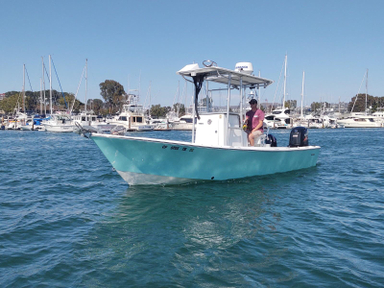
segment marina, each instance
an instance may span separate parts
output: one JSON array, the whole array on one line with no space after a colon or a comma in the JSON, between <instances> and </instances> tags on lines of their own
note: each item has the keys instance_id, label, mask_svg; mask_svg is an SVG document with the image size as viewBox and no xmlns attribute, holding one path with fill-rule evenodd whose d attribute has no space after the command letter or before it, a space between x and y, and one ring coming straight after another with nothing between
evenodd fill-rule
<instances>
[{"instance_id":1,"label":"marina","mask_svg":"<svg viewBox=\"0 0 384 288\"><path fill-rule=\"evenodd\" d=\"M0 287L106 287L176 287L227 286L244 287L270 286L289 287L380 287L383 279L384 262L382 257L384 228L381 214L384 208L383 165L381 147L384 137L382 128L362 129L310 129L310 143L322 146L317 167L279 174L227 181L205 182L172 186L129 186L110 165L92 140L73 133L27 133L23 131L0 131L0 192L2 197L0 220ZM191 131L146 132L148 137L180 141L190 141ZM281 145L288 146L289 130L276 130L274 134ZM142 132L133 133L129 136L142 137Z\"/></svg>"},{"instance_id":2,"label":"marina","mask_svg":"<svg viewBox=\"0 0 384 288\"><path fill-rule=\"evenodd\" d=\"M0 288L121 288L201 288L333 287L370 288L384 287L384 101L382 40L384 1L209 1L41 1L3 1L0 85Z\"/></svg>"}]
</instances>

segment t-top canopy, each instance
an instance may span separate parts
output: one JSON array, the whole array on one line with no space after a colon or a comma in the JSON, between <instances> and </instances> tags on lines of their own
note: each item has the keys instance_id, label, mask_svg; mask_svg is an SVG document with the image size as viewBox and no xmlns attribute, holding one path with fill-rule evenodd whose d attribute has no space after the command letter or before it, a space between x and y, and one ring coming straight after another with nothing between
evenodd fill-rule
<instances>
[{"instance_id":1,"label":"t-top canopy","mask_svg":"<svg viewBox=\"0 0 384 288\"><path fill-rule=\"evenodd\" d=\"M229 84L229 76L231 77L230 84L236 86L240 86L240 79L242 79L242 85L250 87L255 86L267 87L274 82L271 80L259 77L236 71L224 68L214 66L201 68L196 64L189 64L177 72L176 73L184 77L188 77L203 76L205 80L223 84Z\"/></svg>"}]
</instances>

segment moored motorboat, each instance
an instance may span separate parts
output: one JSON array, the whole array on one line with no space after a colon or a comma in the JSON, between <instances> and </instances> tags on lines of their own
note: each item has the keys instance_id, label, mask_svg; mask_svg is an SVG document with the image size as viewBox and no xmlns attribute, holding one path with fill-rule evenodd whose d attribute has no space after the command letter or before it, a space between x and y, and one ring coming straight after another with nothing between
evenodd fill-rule
<instances>
[{"instance_id":1,"label":"moored motorboat","mask_svg":"<svg viewBox=\"0 0 384 288\"><path fill-rule=\"evenodd\" d=\"M382 123L375 121L374 117L370 116L356 115L355 116L351 116L346 118L340 119L337 121L338 125L339 125L344 128L380 128Z\"/></svg>"},{"instance_id":2,"label":"moored motorboat","mask_svg":"<svg viewBox=\"0 0 384 288\"><path fill-rule=\"evenodd\" d=\"M198 97L201 88L204 81L215 84L223 84L227 86L227 112L209 112L199 115L197 109L193 112L193 117L197 117L197 123L193 125L192 136L192 142L178 141L138 137L98 134L89 133L88 137L94 141L115 169L128 184L133 185L164 184L175 184L196 181L218 181L278 173L312 167L316 165L320 149L320 146L308 146L308 136L305 128L292 130L290 147L274 147L266 141L258 141L255 147L248 146L247 135L242 128L245 111L243 106L246 98L245 90L257 87L266 87L274 81L252 75L252 71L243 65L241 69L232 70L215 66L214 62L204 61L205 67L201 68L196 64L187 65L177 73L186 79L193 82L195 86L195 107L197 107ZM240 95L240 113L230 112L230 104L232 87L238 87Z\"/></svg>"},{"instance_id":3,"label":"moored motorboat","mask_svg":"<svg viewBox=\"0 0 384 288\"><path fill-rule=\"evenodd\" d=\"M41 123L44 127L47 132L63 133L67 133L72 132L75 126L69 115L65 114L57 113L58 114L53 114L48 117L48 118L44 119Z\"/></svg>"},{"instance_id":4,"label":"moored motorboat","mask_svg":"<svg viewBox=\"0 0 384 288\"><path fill-rule=\"evenodd\" d=\"M111 119L106 123L108 124L120 126L124 126L127 131L135 131L139 132L146 131L152 131L155 126L146 123L145 119L144 109L141 104L133 103L124 104L122 108L122 112L113 119Z\"/></svg>"}]
</instances>

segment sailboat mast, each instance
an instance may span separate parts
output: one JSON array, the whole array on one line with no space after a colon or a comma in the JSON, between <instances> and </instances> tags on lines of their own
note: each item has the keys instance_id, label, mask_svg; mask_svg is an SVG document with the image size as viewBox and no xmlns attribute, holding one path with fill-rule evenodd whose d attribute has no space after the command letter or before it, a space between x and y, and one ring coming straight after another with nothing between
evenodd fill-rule
<instances>
[{"instance_id":1,"label":"sailboat mast","mask_svg":"<svg viewBox=\"0 0 384 288\"><path fill-rule=\"evenodd\" d=\"M366 92L365 107L365 116L367 113L367 104L368 88L368 70L367 68L366 77Z\"/></svg>"},{"instance_id":2,"label":"sailboat mast","mask_svg":"<svg viewBox=\"0 0 384 288\"><path fill-rule=\"evenodd\" d=\"M42 114L43 104L42 84L42 78L40 78L40 114Z\"/></svg>"},{"instance_id":3,"label":"sailboat mast","mask_svg":"<svg viewBox=\"0 0 384 288\"><path fill-rule=\"evenodd\" d=\"M46 100L45 95L45 84L44 69L45 68L44 63L43 57L41 57L42 59L42 74L43 90L43 95L44 115L46 115L46 102L45 98Z\"/></svg>"},{"instance_id":4,"label":"sailboat mast","mask_svg":"<svg viewBox=\"0 0 384 288\"><path fill-rule=\"evenodd\" d=\"M88 64L88 59L86 59L86 67L85 82L85 103L84 101L85 105L85 110L84 112L88 111L87 110L87 98L88 82L88 67L87 62Z\"/></svg>"},{"instance_id":5,"label":"sailboat mast","mask_svg":"<svg viewBox=\"0 0 384 288\"><path fill-rule=\"evenodd\" d=\"M49 69L50 85L50 112L51 116L53 114L52 103L52 80L51 65L51 55L49 55Z\"/></svg>"},{"instance_id":6,"label":"sailboat mast","mask_svg":"<svg viewBox=\"0 0 384 288\"><path fill-rule=\"evenodd\" d=\"M283 109L285 108L285 104L286 92L286 80L287 74L286 76L287 72L287 53L285 56L285 62L284 75L284 79L283 94L283 106L282 104Z\"/></svg>"},{"instance_id":7,"label":"sailboat mast","mask_svg":"<svg viewBox=\"0 0 384 288\"><path fill-rule=\"evenodd\" d=\"M260 89L260 85L258 85L258 109L262 108L261 107L261 102ZM259 69L259 71L258 76L261 77L261 73Z\"/></svg>"},{"instance_id":8,"label":"sailboat mast","mask_svg":"<svg viewBox=\"0 0 384 288\"><path fill-rule=\"evenodd\" d=\"M305 71L303 71L302 82L301 97L301 118L304 118L303 115L304 95L304 89L305 75Z\"/></svg>"},{"instance_id":9,"label":"sailboat mast","mask_svg":"<svg viewBox=\"0 0 384 288\"><path fill-rule=\"evenodd\" d=\"M150 120L151 118L151 82L150 80L148 91L149 104L148 105L149 109L148 107L148 116Z\"/></svg>"},{"instance_id":10,"label":"sailboat mast","mask_svg":"<svg viewBox=\"0 0 384 288\"><path fill-rule=\"evenodd\" d=\"M23 97L23 109L24 113L26 113L25 106L25 64L23 64L23 93L22 91Z\"/></svg>"}]
</instances>

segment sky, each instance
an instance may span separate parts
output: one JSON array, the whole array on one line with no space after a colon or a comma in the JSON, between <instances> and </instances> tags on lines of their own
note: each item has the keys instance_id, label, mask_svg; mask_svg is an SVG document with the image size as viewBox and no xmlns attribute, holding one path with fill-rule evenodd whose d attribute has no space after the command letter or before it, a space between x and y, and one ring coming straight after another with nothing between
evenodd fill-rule
<instances>
[{"instance_id":1,"label":"sky","mask_svg":"<svg viewBox=\"0 0 384 288\"><path fill-rule=\"evenodd\" d=\"M188 64L197 63L201 66L206 58L215 61L219 67L234 69L236 62L252 62L255 73L276 82L260 92L262 101L279 102L282 98L282 67L287 53L287 99L301 101L302 72L305 71L305 104L323 101L332 103L347 102L358 92L365 93L365 83L361 85L368 68L368 94L375 96L384 96L384 23L382 16L384 9L384 0L256 0L246 1L208 0L180 1L128 0L65 0L37 0L31 1L11 0L0 0L2 15L0 19L0 93L22 90L24 63L29 77L26 81L26 90L40 91L40 80L42 72L42 57L48 70L49 54L52 58L63 90L75 94L79 87L78 99L83 102L85 95L85 82L79 86L86 59L88 59L88 99L101 99L99 84L107 80L114 80L123 85L126 92L131 89L140 89L140 101L148 104L150 95L152 105L170 106L175 102L179 85L183 89L184 81L176 72ZM53 71L52 87L56 90L61 90Z\"/></svg>"}]
</instances>

